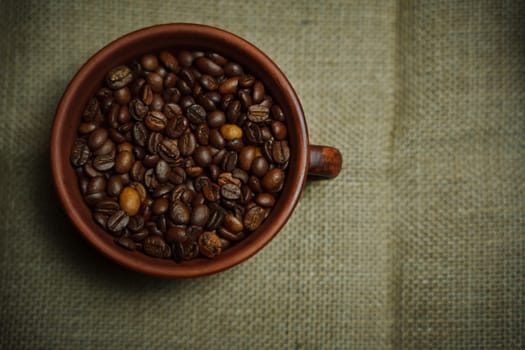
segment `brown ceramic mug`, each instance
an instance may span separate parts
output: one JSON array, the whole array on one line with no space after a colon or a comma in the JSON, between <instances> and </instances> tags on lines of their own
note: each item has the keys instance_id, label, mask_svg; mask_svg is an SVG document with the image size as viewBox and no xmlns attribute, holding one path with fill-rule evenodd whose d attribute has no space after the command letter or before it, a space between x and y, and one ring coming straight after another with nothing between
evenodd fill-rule
<instances>
[{"instance_id":1,"label":"brown ceramic mug","mask_svg":"<svg viewBox=\"0 0 525 350\"><path fill-rule=\"evenodd\" d=\"M224 270L246 260L265 246L280 230L289 218L298 202L308 175L329 178L337 176L341 169L341 153L333 147L310 145L303 110L294 90L285 76L269 57L251 44L236 35L208 26L192 24L167 24L147 28L130 33L107 45L88 60L71 81L61 100L56 113L51 138L51 163L56 189L66 211L74 224L87 240L109 258L131 269L152 275L166 277L192 277L206 275ZM237 62L263 82L269 94L281 107L287 118L289 141L292 152L284 188L268 219L253 233L213 259L200 258L177 264L171 260L149 257L139 252L130 252L116 245L112 237L94 222L91 211L85 203L79 189L76 174L69 160L83 108L101 85L107 72L115 66L126 63L146 53L158 51L165 48L183 48L217 52Z\"/></svg>"}]
</instances>

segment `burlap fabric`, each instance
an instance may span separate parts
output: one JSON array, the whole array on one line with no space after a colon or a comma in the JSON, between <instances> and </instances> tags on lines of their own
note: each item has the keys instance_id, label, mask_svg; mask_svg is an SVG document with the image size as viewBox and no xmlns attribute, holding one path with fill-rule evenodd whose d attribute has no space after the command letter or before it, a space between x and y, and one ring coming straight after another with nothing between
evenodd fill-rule
<instances>
[{"instance_id":1,"label":"burlap fabric","mask_svg":"<svg viewBox=\"0 0 525 350\"><path fill-rule=\"evenodd\" d=\"M284 1L137 1L35 2L18 0L0 2L0 157L0 228L0 348L5 349L438 349L523 349L525 322L525 7L518 1L342 1L338 2ZM195 22L218 26L242 36L270 54L295 86L307 114L311 142L339 146L344 158L344 168L337 180L309 183L294 216L277 238L252 259L230 270L207 278L188 280L164 280L141 275L116 266L86 244L67 219L54 193L49 166L48 141L55 108L69 80L88 57L101 47L124 33L149 25L170 22Z\"/></svg>"}]
</instances>

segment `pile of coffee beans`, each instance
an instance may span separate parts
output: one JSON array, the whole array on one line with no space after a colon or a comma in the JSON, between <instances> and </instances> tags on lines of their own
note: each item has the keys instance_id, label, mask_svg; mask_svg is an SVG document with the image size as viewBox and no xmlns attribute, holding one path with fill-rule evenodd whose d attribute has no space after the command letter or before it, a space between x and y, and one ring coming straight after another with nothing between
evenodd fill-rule
<instances>
[{"instance_id":1,"label":"pile of coffee beans","mask_svg":"<svg viewBox=\"0 0 525 350\"><path fill-rule=\"evenodd\" d=\"M81 192L92 211L94 221L114 237L117 244L129 250L138 250L152 257L167 258L180 262L202 256L212 258L259 228L274 206L283 187L290 156L285 116L280 108L267 93L264 84L238 64L217 53L180 50L146 54L128 64L115 67L107 73L104 84L88 102L81 116L81 121L71 154L71 162L77 173Z\"/></svg>"}]
</instances>

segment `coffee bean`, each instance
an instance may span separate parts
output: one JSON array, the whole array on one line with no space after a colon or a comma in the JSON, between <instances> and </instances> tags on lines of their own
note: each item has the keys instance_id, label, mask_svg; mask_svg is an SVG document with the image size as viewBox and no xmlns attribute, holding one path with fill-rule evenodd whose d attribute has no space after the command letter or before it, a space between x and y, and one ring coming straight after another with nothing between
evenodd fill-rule
<instances>
[{"instance_id":1,"label":"coffee bean","mask_svg":"<svg viewBox=\"0 0 525 350\"><path fill-rule=\"evenodd\" d=\"M98 213L109 216L113 215L114 213L120 209L119 205L115 200L111 199L104 199L97 202L94 209L95 212Z\"/></svg>"},{"instance_id":2,"label":"coffee bean","mask_svg":"<svg viewBox=\"0 0 525 350\"><path fill-rule=\"evenodd\" d=\"M85 122L80 124L77 130L79 134L88 134L95 130L97 127L98 126L94 123L90 122Z\"/></svg>"},{"instance_id":3,"label":"coffee bean","mask_svg":"<svg viewBox=\"0 0 525 350\"><path fill-rule=\"evenodd\" d=\"M239 77L238 76L234 76L224 81L219 87L219 92L222 94L233 94L237 92L238 85L239 81Z\"/></svg>"},{"instance_id":4,"label":"coffee bean","mask_svg":"<svg viewBox=\"0 0 525 350\"><path fill-rule=\"evenodd\" d=\"M158 59L156 55L152 54L146 54L141 57L140 63L142 67L143 68L147 70L151 71L155 70L158 66Z\"/></svg>"},{"instance_id":5,"label":"coffee bean","mask_svg":"<svg viewBox=\"0 0 525 350\"><path fill-rule=\"evenodd\" d=\"M196 143L196 139L193 133L187 133L182 135L179 139L179 143L178 145L180 152L183 156L187 156L191 155L194 151L197 145Z\"/></svg>"},{"instance_id":6,"label":"coffee bean","mask_svg":"<svg viewBox=\"0 0 525 350\"><path fill-rule=\"evenodd\" d=\"M193 153L193 157L198 165L202 167L205 167L211 164L212 160L211 152L209 147L205 146L198 146Z\"/></svg>"},{"instance_id":7,"label":"coffee bean","mask_svg":"<svg viewBox=\"0 0 525 350\"><path fill-rule=\"evenodd\" d=\"M93 160L93 167L97 170L102 172L107 171L114 167L115 163L115 161L114 157L110 154L104 154L106 155L102 155L96 156Z\"/></svg>"},{"instance_id":8,"label":"coffee bean","mask_svg":"<svg viewBox=\"0 0 525 350\"><path fill-rule=\"evenodd\" d=\"M104 229L107 229L107 225L108 215L96 212L93 214L93 218L95 222L96 223L101 227Z\"/></svg>"},{"instance_id":9,"label":"coffee bean","mask_svg":"<svg viewBox=\"0 0 525 350\"><path fill-rule=\"evenodd\" d=\"M223 68L224 70L224 74L229 77L236 76L241 76L244 74L242 66L234 62L229 62L225 64Z\"/></svg>"},{"instance_id":10,"label":"coffee bean","mask_svg":"<svg viewBox=\"0 0 525 350\"><path fill-rule=\"evenodd\" d=\"M161 62L164 66L167 69L171 71L176 71L178 67L178 62L174 55L167 51L164 50L159 53L159 57Z\"/></svg>"},{"instance_id":11,"label":"coffee bean","mask_svg":"<svg viewBox=\"0 0 525 350\"><path fill-rule=\"evenodd\" d=\"M222 244L220 239L217 234L211 231L205 231L200 235L198 239L199 250L205 257L212 258L216 256L221 254L222 250Z\"/></svg>"},{"instance_id":12,"label":"coffee bean","mask_svg":"<svg viewBox=\"0 0 525 350\"><path fill-rule=\"evenodd\" d=\"M249 187L253 192L258 193L262 192L262 186L261 181L258 177L254 176L250 176L247 183Z\"/></svg>"},{"instance_id":13,"label":"coffee bean","mask_svg":"<svg viewBox=\"0 0 525 350\"><path fill-rule=\"evenodd\" d=\"M209 183L211 184L204 186L202 190L202 194L203 194L205 199L211 202L214 202L220 199L220 188L217 184L213 183Z\"/></svg>"},{"instance_id":14,"label":"coffee bean","mask_svg":"<svg viewBox=\"0 0 525 350\"><path fill-rule=\"evenodd\" d=\"M266 207L266 208L275 206L274 205L276 200L274 195L270 193L259 193L255 198L255 202L262 207Z\"/></svg>"},{"instance_id":15,"label":"coffee bean","mask_svg":"<svg viewBox=\"0 0 525 350\"><path fill-rule=\"evenodd\" d=\"M209 215L208 220L205 226L206 226L207 229L212 230L217 229L222 223L224 219L225 215L225 210L220 205L213 203L209 206Z\"/></svg>"},{"instance_id":16,"label":"coffee bean","mask_svg":"<svg viewBox=\"0 0 525 350\"><path fill-rule=\"evenodd\" d=\"M152 208L152 213L155 215L161 215L167 212L169 207L169 203L167 199L163 198L157 198L154 202Z\"/></svg>"},{"instance_id":17,"label":"coffee bean","mask_svg":"<svg viewBox=\"0 0 525 350\"><path fill-rule=\"evenodd\" d=\"M165 184L158 186L152 194L153 198L165 197L169 196L169 194L173 189L173 185L169 184Z\"/></svg>"},{"instance_id":18,"label":"coffee bean","mask_svg":"<svg viewBox=\"0 0 525 350\"><path fill-rule=\"evenodd\" d=\"M112 141L118 144L124 143L126 141L126 137L117 130L117 129L112 128L108 130L109 136Z\"/></svg>"},{"instance_id":19,"label":"coffee bean","mask_svg":"<svg viewBox=\"0 0 525 350\"><path fill-rule=\"evenodd\" d=\"M151 104L150 105L150 110L152 111L161 112L164 106L164 101L162 97L158 94L153 94L153 99Z\"/></svg>"},{"instance_id":20,"label":"coffee bean","mask_svg":"<svg viewBox=\"0 0 525 350\"><path fill-rule=\"evenodd\" d=\"M203 204L194 207L192 211L191 218L191 223L192 225L203 226L207 223L209 216L209 210L207 206Z\"/></svg>"},{"instance_id":21,"label":"coffee bean","mask_svg":"<svg viewBox=\"0 0 525 350\"><path fill-rule=\"evenodd\" d=\"M171 244L171 248L174 261L178 263L181 263L184 259L185 252L184 251L184 247L182 243L178 241L176 241Z\"/></svg>"},{"instance_id":22,"label":"coffee bean","mask_svg":"<svg viewBox=\"0 0 525 350\"><path fill-rule=\"evenodd\" d=\"M288 144L288 142L284 140L285 141L274 141L272 145L272 159L276 162L280 164L284 164L285 163L289 160L290 156L290 150Z\"/></svg>"},{"instance_id":23,"label":"coffee bean","mask_svg":"<svg viewBox=\"0 0 525 350\"><path fill-rule=\"evenodd\" d=\"M142 101L145 105L150 106L153 101L153 91L150 85L148 84L146 84L141 88L140 93L140 97Z\"/></svg>"},{"instance_id":24,"label":"coffee bean","mask_svg":"<svg viewBox=\"0 0 525 350\"><path fill-rule=\"evenodd\" d=\"M141 203L140 196L136 189L128 186L123 189L120 194L119 199L120 207L130 216L134 216L139 212Z\"/></svg>"},{"instance_id":25,"label":"coffee bean","mask_svg":"<svg viewBox=\"0 0 525 350\"><path fill-rule=\"evenodd\" d=\"M135 98L130 101L129 106L129 112L132 118L138 121L142 121L146 116L148 112L148 109L142 100L138 99L139 98Z\"/></svg>"},{"instance_id":26,"label":"coffee bean","mask_svg":"<svg viewBox=\"0 0 525 350\"><path fill-rule=\"evenodd\" d=\"M228 123L232 123L233 124L237 123L241 115L242 111L241 102L238 100L232 100L234 101L230 102L227 108L226 115Z\"/></svg>"},{"instance_id":27,"label":"coffee bean","mask_svg":"<svg viewBox=\"0 0 525 350\"><path fill-rule=\"evenodd\" d=\"M115 241L118 245L131 251L134 251L136 248L136 243L131 239L127 237L120 237L115 240Z\"/></svg>"},{"instance_id":28,"label":"coffee bean","mask_svg":"<svg viewBox=\"0 0 525 350\"><path fill-rule=\"evenodd\" d=\"M158 258L169 258L171 255L171 249L167 243L161 237L156 235L152 235L145 238L143 245L144 253L150 256Z\"/></svg>"},{"instance_id":29,"label":"coffee bean","mask_svg":"<svg viewBox=\"0 0 525 350\"><path fill-rule=\"evenodd\" d=\"M130 172L131 178L135 181L143 181L146 169L144 167L142 163L142 162L137 160L132 166L131 170L130 168Z\"/></svg>"},{"instance_id":30,"label":"coffee bean","mask_svg":"<svg viewBox=\"0 0 525 350\"><path fill-rule=\"evenodd\" d=\"M120 174L126 173L129 172L135 161L133 153L128 151L123 151L118 154L115 163L115 171Z\"/></svg>"},{"instance_id":31,"label":"coffee bean","mask_svg":"<svg viewBox=\"0 0 525 350\"><path fill-rule=\"evenodd\" d=\"M113 157L113 152L115 152L115 145L111 139L107 138L103 144L94 151L94 154L97 155L106 155L111 154Z\"/></svg>"},{"instance_id":32,"label":"coffee bean","mask_svg":"<svg viewBox=\"0 0 525 350\"><path fill-rule=\"evenodd\" d=\"M177 200L170 204L169 213L171 220L176 224L188 224L190 220L190 214L191 216L190 210L182 201L178 200Z\"/></svg>"},{"instance_id":33,"label":"coffee bean","mask_svg":"<svg viewBox=\"0 0 525 350\"><path fill-rule=\"evenodd\" d=\"M95 150L99 148L105 143L108 138L108 130L104 128L98 128L90 134L89 138L87 143L91 150Z\"/></svg>"},{"instance_id":34,"label":"coffee bean","mask_svg":"<svg viewBox=\"0 0 525 350\"><path fill-rule=\"evenodd\" d=\"M264 143L264 140L261 129L256 123L248 122L243 127L246 138L250 143L256 144L260 144Z\"/></svg>"},{"instance_id":35,"label":"coffee bean","mask_svg":"<svg viewBox=\"0 0 525 350\"><path fill-rule=\"evenodd\" d=\"M231 183L221 186L221 196L229 200L236 200L240 198L241 192L240 188L237 186Z\"/></svg>"},{"instance_id":36,"label":"coffee bean","mask_svg":"<svg viewBox=\"0 0 525 350\"><path fill-rule=\"evenodd\" d=\"M285 175L282 169L277 168L273 168L266 173L263 178L261 182L262 188L267 191L273 193L278 192L283 188Z\"/></svg>"},{"instance_id":37,"label":"coffee bean","mask_svg":"<svg viewBox=\"0 0 525 350\"><path fill-rule=\"evenodd\" d=\"M195 132L196 138L199 144L203 146L207 146L209 143L209 138L210 130L207 124L203 123L201 124L200 124L196 127Z\"/></svg>"},{"instance_id":38,"label":"coffee bean","mask_svg":"<svg viewBox=\"0 0 525 350\"><path fill-rule=\"evenodd\" d=\"M198 104L194 104L186 108L185 112L188 119L191 123L197 124L204 123L206 120L206 111L203 106L202 106Z\"/></svg>"},{"instance_id":39,"label":"coffee bean","mask_svg":"<svg viewBox=\"0 0 525 350\"><path fill-rule=\"evenodd\" d=\"M253 102L250 91L249 89L243 89L238 91L238 97L241 103L241 105L244 110L248 110L249 108L253 103Z\"/></svg>"},{"instance_id":40,"label":"coffee bean","mask_svg":"<svg viewBox=\"0 0 525 350\"><path fill-rule=\"evenodd\" d=\"M247 116L249 120L255 123L260 123L266 121L269 117L269 110L267 107L260 105L252 105L248 108L248 112Z\"/></svg>"},{"instance_id":41,"label":"coffee bean","mask_svg":"<svg viewBox=\"0 0 525 350\"><path fill-rule=\"evenodd\" d=\"M91 154L89 148L85 139L81 138L76 138L71 154L70 158L71 162L75 167L79 167L85 164L88 160Z\"/></svg>"},{"instance_id":42,"label":"coffee bean","mask_svg":"<svg viewBox=\"0 0 525 350\"><path fill-rule=\"evenodd\" d=\"M225 139L230 141L236 139L240 139L242 136L242 129L238 126L234 124L224 124L220 129L221 134Z\"/></svg>"},{"instance_id":43,"label":"coffee bean","mask_svg":"<svg viewBox=\"0 0 525 350\"><path fill-rule=\"evenodd\" d=\"M127 230L128 228L132 233L136 233L140 231L144 228L144 224L145 224L143 217L139 215L135 215L137 216L130 217L130 220L127 226Z\"/></svg>"},{"instance_id":44,"label":"coffee bean","mask_svg":"<svg viewBox=\"0 0 525 350\"><path fill-rule=\"evenodd\" d=\"M239 85L243 88L247 88L252 87L255 82L255 78L251 75L249 74L245 74L239 78Z\"/></svg>"},{"instance_id":45,"label":"coffee bean","mask_svg":"<svg viewBox=\"0 0 525 350\"><path fill-rule=\"evenodd\" d=\"M109 88L116 90L122 88L132 82L134 77L132 71L129 67L125 65L121 65L114 68L107 74L106 78L106 82Z\"/></svg>"},{"instance_id":46,"label":"coffee bean","mask_svg":"<svg viewBox=\"0 0 525 350\"><path fill-rule=\"evenodd\" d=\"M149 137L147 141L147 149L151 156L152 155L156 155L158 151L159 145L162 141L163 137L161 133L157 132L152 132Z\"/></svg>"},{"instance_id":47,"label":"coffee bean","mask_svg":"<svg viewBox=\"0 0 525 350\"><path fill-rule=\"evenodd\" d=\"M145 126L149 129L153 131L161 131L166 127L167 123L167 119L165 115L161 112L157 111L151 111L153 112L149 112L145 118Z\"/></svg>"},{"instance_id":48,"label":"coffee bean","mask_svg":"<svg viewBox=\"0 0 525 350\"><path fill-rule=\"evenodd\" d=\"M155 170L155 172L157 179L160 183L164 183L168 181L169 175L169 174L171 170L167 162L163 160L159 160L156 165Z\"/></svg>"},{"instance_id":49,"label":"coffee bean","mask_svg":"<svg viewBox=\"0 0 525 350\"><path fill-rule=\"evenodd\" d=\"M231 233L236 234L242 231L244 228L243 222L234 215L231 213L229 213L225 215L223 223L224 225Z\"/></svg>"},{"instance_id":50,"label":"coffee bean","mask_svg":"<svg viewBox=\"0 0 525 350\"><path fill-rule=\"evenodd\" d=\"M126 86L124 87L119 89L114 92L113 95L115 102L121 105L125 105L130 102L131 98L131 94L130 89ZM112 107L116 107L117 114L120 108L117 104Z\"/></svg>"},{"instance_id":51,"label":"coffee bean","mask_svg":"<svg viewBox=\"0 0 525 350\"><path fill-rule=\"evenodd\" d=\"M178 167L174 167L176 168L173 168L169 175L169 181L174 184L182 184L186 179L186 173L184 169L185 168Z\"/></svg>"},{"instance_id":52,"label":"coffee bean","mask_svg":"<svg viewBox=\"0 0 525 350\"><path fill-rule=\"evenodd\" d=\"M94 122L96 117L96 116L100 114L100 103L98 99L94 97L88 101L88 102L82 114L82 119L86 122Z\"/></svg>"},{"instance_id":53,"label":"coffee bean","mask_svg":"<svg viewBox=\"0 0 525 350\"><path fill-rule=\"evenodd\" d=\"M241 240L245 236L242 231L238 233L234 233L223 227L222 227L217 230L217 231L220 236L230 242L235 242Z\"/></svg>"},{"instance_id":54,"label":"coffee bean","mask_svg":"<svg viewBox=\"0 0 525 350\"><path fill-rule=\"evenodd\" d=\"M283 122L275 120L276 121L272 121L271 126L271 128L272 134L276 140L285 140L287 136L287 128L285 124Z\"/></svg>"},{"instance_id":55,"label":"coffee bean","mask_svg":"<svg viewBox=\"0 0 525 350\"><path fill-rule=\"evenodd\" d=\"M161 92L163 88L163 83L164 81L162 77L157 73L149 73L146 78L146 82L150 85L153 92Z\"/></svg>"},{"instance_id":56,"label":"coffee bean","mask_svg":"<svg viewBox=\"0 0 525 350\"><path fill-rule=\"evenodd\" d=\"M238 157L237 153L234 151L229 151L225 156L223 161L222 164L222 169L227 172L231 172L237 165Z\"/></svg>"},{"instance_id":57,"label":"coffee bean","mask_svg":"<svg viewBox=\"0 0 525 350\"><path fill-rule=\"evenodd\" d=\"M178 115L168 121L166 128L166 134L171 138L179 138L186 130L188 126L188 120L182 115Z\"/></svg>"},{"instance_id":58,"label":"coffee bean","mask_svg":"<svg viewBox=\"0 0 525 350\"><path fill-rule=\"evenodd\" d=\"M145 167L149 169L150 168L154 168L159 160L160 160L160 156L157 154L152 154L148 153L144 158L142 162Z\"/></svg>"},{"instance_id":59,"label":"coffee bean","mask_svg":"<svg viewBox=\"0 0 525 350\"><path fill-rule=\"evenodd\" d=\"M244 170L246 171L250 170L251 167L254 160L256 156L256 150L255 146L245 146L241 151L239 157L239 167Z\"/></svg>"},{"instance_id":60,"label":"coffee bean","mask_svg":"<svg viewBox=\"0 0 525 350\"><path fill-rule=\"evenodd\" d=\"M133 129L133 137L136 143L141 146L143 147L145 146L149 136L149 133L145 125L141 122L138 122L134 124Z\"/></svg>"},{"instance_id":61,"label":"coffee bean","mask_svg":"<svg viewBox=\"0 0 525 350\"><path fill-rule=\"evenodd\" d=\"M122 210L118 210L112 215L108 218L106 225L107 229L113 233L117 233L125 228L129 222L129 217L126 213L126 212Z\"/></svg>"},{"instance_id":62,"label":"coffee bean","mask_svg":"<svg viewBox=\"0 0 525 350\"><path fill-rule=\"evenodd\" d=\"M259 81L255 81L255 82L252 88L253 91L252 96L253 103L257 104L261 102L264 99L265 95L265 89L263 84Z\"/></svg>"},{"instance_id":63,"label":"coffee bean","mask_svg":"<svg viewBox=\"0 0 525 350\"><path fill-rule=\"evenodd\" d=\"M182 225L172 226L167 232L166 235L166 241L171 243L172 242L184 242L188 240L188 238L187 227Z\"/></svg>"},{"instance_id":64,"label":"coffee bean","mask_svg":"<svg viewBox=\"0 0 525 350\"><path fill-rule=\"evenodd\" d=\"M263 221L265 217L265 212L263 208L258 206L253 207L247 211L244 217L243 222L245 228L250 231L254 231L260 226Z\"/></svg>"},{"instance_id":65,"label":"coffee bean","mask_svg":"<svg viewBox=\"0 0 525 350\"><path fill-rule=\"evenodd\" d=\"M269 168L269 163L264 157L260 156L255 158L251 166L251 173L258 177L262 177L265 175Z\"/></svg>"},{"instance_id":66,"label":"coffee bean","mask_svg":"<svg viewBox=\"0 0 525 350\"><path fill-rule=\"evenodd\" d=\"M200 57L194 60L194 62L197 68L205 74L208 74L214 77L218 77L224 74L223 68L211 60L205 57Z\"/></svg>"}]
</instances>

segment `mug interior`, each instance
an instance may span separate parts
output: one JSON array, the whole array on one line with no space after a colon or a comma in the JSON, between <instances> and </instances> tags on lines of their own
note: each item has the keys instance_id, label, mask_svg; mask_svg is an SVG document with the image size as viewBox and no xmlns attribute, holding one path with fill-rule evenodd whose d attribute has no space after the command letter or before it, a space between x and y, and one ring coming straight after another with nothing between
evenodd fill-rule
<instances>
[{"instance_id":1,"label":"mug interior","mask_svg":"<svg viewBox=\"0 0 525 350\"><path fill-rule=\"evenodd\" d=\"M57 191L66 211L75 225L88 241L108 257L129 268L148 274L165 277L191 277L205 275L217 272L238 264L256 253L273 238L286 222L296 205L302 191L306 178L308 162L308 136L303 111L295 92L285 76L269 57L246 41L235 35L212 27L190 24L168 24L143 29L126 35L107 45L88 60L71 81L63 96L56 113L51 139L51 164ZM113 243L113 237L94 222L90 209L85 203L79 189L77 177L69 160L70 151L76 137L81 114L87 102L102 85L106 73L115 66L127 63L143 54L164 49L182 49L182 48L216 52L242 65L245 70L263 82L269 95L280 105L287 118L288 135L291 151L291 156L284 187L278 200L270 215L258 229L214 259L200 258L177 264L170 260L149 257L139 252L129 252Z\"/></svg>"}]
</instances>

